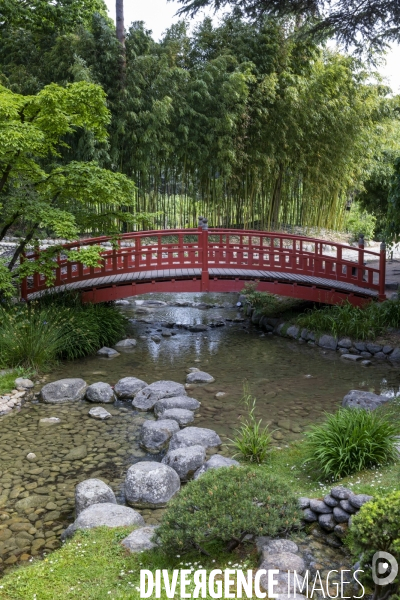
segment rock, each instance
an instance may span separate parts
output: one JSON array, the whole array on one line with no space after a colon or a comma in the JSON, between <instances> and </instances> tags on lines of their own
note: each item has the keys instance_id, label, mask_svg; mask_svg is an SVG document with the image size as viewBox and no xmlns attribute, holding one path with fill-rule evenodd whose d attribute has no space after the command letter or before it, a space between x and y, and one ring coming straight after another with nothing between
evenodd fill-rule
<instances>
[{"instance_id":1,"label":"rock","mask_svg":"<svg viewBox=\"0 0 400 600\"><path fill-rule=\"evenodd\" d=\"M362 391L356 390L351 390L343 399L342 406L352 408L357 408L369 410L373 410L390 400L390 398L381 395L377 395L371 392Z\"/></svg>"},{"instance_id":2,"label":"rock","mask_svg":"<svg viewBox=\"0 0 400 600\"><path fill-rule=\"evenodd\" d=\"M28 453L27 457L26 455L27 460L31 462L35 462L37 459L37 458L36 454L32 453Z\"/></svg>"},{"instance_id":3,"label":"rock","mask_svg":"<svg viewBox=\"0 0 400 600\"><path fill-rule=\"evenodd\" d=\"M394 362L396 362L400 361L400 348L395 348L391 354L390 355L389 359Z\"/></svg>"},{"instance_id":4,"label":"rock","mask_svg":"<svg viewBox=\"0 0 400 600\"><path fill-rule=\"evenodd\" d=\"M86 445L82 445L74 448L69 452L67 454L64 458L63 460L65 461L80 460L87 457L87 449Z\"/></svg>"},{"instance_id":5,"label":"rock","mask_svg":"<svg viewBox=\"0 0 400 600\"><path fill-rule=\"evenodd\" d=\"M218 399L224 398L227 394L226 392L218 392L215 394L215 398Z\"/></svg>"},{"instance_id":6,"label":"rock","mask_svg":"<svg viewBox=\"0 0 400 600\"><path fill-rule=\"evenodd\" d=\"M208 326L206 325L201 324L198 324L187 327L187 329L191 332L203 332L208 330Z\"/></svg>"},{"instance_id":7,"label":"rock","mask_svg":"<svg viewBox=\"0 0 400 600\"><path fill-rule=\"evenodd\" d=\"M352 506L357 509L359 509L366 503L370 501L373 501L374 497L364 494L359 494L355 495L356 494L349 496L349 501Z\"/></svg>"},{"instance_id":8,"label":"rock","mask_svg":"<svg viewBox=\"0 0 400 600\"><path fill-rule=\"evenodd\" d=\"M140 433L140 438L139 445L151 454L157 454L168 447L169 442L173 434L179 430L179 425L176 420L170 419L160 419L162 420L154 421L146 420L143 424Z\"/></svg>"},{"instance_id":9,"label":"rock","mask_svg":"<svg viewBox=\"0 0 400 600\"><path fill-rule=\"evenodd\" d=\"M351 514L348 513L340 507L335 507L333 510L333 514L335 519L337 523L348 523L349 518Z\"/></svg>"},{"instance_id":10,"label":"rock","mask_svg":"<svg viewBox=\"0 0 400 600\"><path fill-rule=\"evenodd\" d=\"M86 399L91 402L102 403L113 403L115 399L114 392L110 385L107 383L101 382L97 382L89 386L86 391Z\"/></svg>"},{"instance_id":11,"label":"rock","mask_svg":"<svg viewBox=\"0 0 400 600\"><path fill-rule=\"evenodd\" d=\"M315 512L319 514L327 514L332 512L332 508L330 506L326 505L323 501L315 499L311 499L310 502L310 509Z\"/></svg>"},{"instance_id":12,"label":"rock","mask_svg":"<svg viewBox=\"0 0 400 600\"><path fill-rule=\"evenodd\" d=\"M115 348L129 349L133 348L137 346L137 342L135 339L129 338L130 339L126 339L119 341L116 345L115 343Z\"/></svg>"},{"instance_id":13,"label":"rock","mask_svg":"<svg viewBox=\"0 0 400 600\"><path fill-rule=\"evenodd\" d=\"M334 533L340 538L344 538L348 533L348 525L345 523L341 523L337 525L336 525L334 529Z\"/></svg>"},{"instance_id":14,"label":"rock","mask_svg":"<svg viewBox=\"0 0 400 600\"><path fill-rule=\"evenodd\" d=\"M82 481L75 487L75 504L76 516L79 516L80 513L91 505L105 503L117 504L115 495L112 489L102 481L99 479L93 478Z\"/></svg>"},{"instance_id":15,"label":"rock","mask_svg":"<svg viewBox=\"0 0 400 600\"><path fill-rule=\"evenodd\" d=\"M126 506L122 506L110 502L106 503L93 504L81 512L73 524L68 527L64 532L60 538L64 540L72 536L78 529L89 529L102 526L113 528L119 527L138 526L145 525L143 517L136 511Z\"/></svg>"},{"instance_id":16,"label":"rock","mask_svg":"<svg viewBox=\"0 0 400 600\"><path fill-rule=\"evenodd\" d=\"M70 378L66 379L62 379L45 385L42 389L40 395L43 402L57 404L72 401L78 401L83 399L86 393L87 385L83 379L77 378Z\"/></svg>"},{"instance_id":17,"label":"rock","mask_svg":"<svg viewBox=\"0 0 400 600\"><path fill-rule=\"evenodd\" d=\"M175 450L170 450L162 460L162 463L167 465L176 471L182 481L187 481L192 478L195 472L204 464L206 457L206 452L204 447L200 445L195 445L189 447L179 448Z\"/></svg>"},{"instance_id":18,"label":"rock","mask_svg":"<svg viewBox=\"0 0 400 600\"><path fill-rule=\"evenodd\" d=\"M20 377L22 378L17 378L14 383L15 387L18 388L30 389L34 387L34 383L29 379L24 378Z\"/></svg>"},{"instance_id":19,"label":"rock","mask_svg":"<svg viewBox=\"0 0 400 600\"><path fill-rule=\"evenodd\" d=\"M363 352L367 351L367 348L365 343L363 342L354 342L354 346L358 351Z\"/></svg>"},{"instance_id":20,"label":"rock","mask_svg":"<svg viewBox=\"0 0 400 600\"><path fill-rule=\"evenodd\" d=\"M309 508L310 504L310 499L306 497L300 497L298 500L298 507L303 510L304 509Z\"/></svg>"},{"instance_id":21,"label":"rock","mask_svg":"<svg viewBox=\"0 0 400 600\"><path fill-rule=\"evenodd\" d=\"M262 555L264 559L268 559L269 554L275 554L280 553L287 552L295 554L299 551L297 544L290 540L284 539L272 539L262 546Z\"/></svg>"},{"instance_id":22,"label":"rock","mask_svg":"<svg viewBox=\"0 0 400 600\"><path fill-rule=\"evenodd\" d=\"M356 362L363 360L361 355L351 354L341 354L341 358L351 361Z\"/></svg>"},{"instance_id":23,"label":"rock","mask_svg":"<svg viewBox=\"0 0 400 600\"><path fill-rule=\"evenodd\" d=\"M293 325L289 326L286 332L287 337L294 339L298 339L299 335L299 329L297 326Z\"/></svg>"},{"instance_id":24,"label":"rock","mask_svg":"<svg viewBox=\"0 0 400 600\"><path fill-rule=\"evenodd\" d=\"M48 426L57 424L61 423L61 419L56 417L50 417L48 418L41 418L39 421L39 426Z\"/></svg>"},{"instance_id":25,"label":"rock","mask_svg":"<svg viewBox=\"0 0 400 600\"><path fill-rule=\"evenodd\" d=\"M384 345L382 349L382 352L387 355L391 354L393 352L393 348L389 345Z\"/></svg>"},{"instance_id":26,"label":"rock","mask_svg":"<svg viewBox=\"0 0 400 600\"><path fill-rule=\"evenodd\" d=\"M184 409L174 408L165 410L162 416L163 419L171 419L176 420L180 427L184 427L194 421L194 415L192 411Z\"/></svg>"},{"instance_id":27,"label":"rock","mask_svg":"<svg viewBox=\"0 0 400 600\"><path fill-rule=\"evenodd\" d=\"M196 371L198 372L193 372L188 374L186 378L186 382L189 383L211 383L215 381L215 379L209 374L205 372L201 371Z\"/></svg>"},{"instance_id":28,"label":"rock","mask_svg":"<svg viewBox=\"0 0 400 600\"><path fill-rule=\"evenodd\" d=\"M338 341L338 347L341 348L347 349L351 348L353 344L351 340L348 338L343 338Z\"/></svg>"},{"instance_id":29,"label":"rock","mask_svg":"<svg viewBox=\"0 0 400 600\"><path fill-rule=\"evenodd\" d=\"M200 445L207 449L210 448L219 448L222 443L220 437L211 429L195 427L188 427L179 431L172 436L169 447L169 450L174 450L179 448L192 446L196 445Z\"/></svg>"},{"instance_id":30,"label":"rock","mask_svg":"<svg viewBox=\"0 0 400 600\"><path fill-rule=\"evenodd\" d=\"M294 573L283 572L273 575L273 589L275 600L306 600L306 597L301 594L298 590L303 587L304 578L296 572L296 579ZM260 579L260 588L264 590L268 593L268 585L269 573L261 576ZM288 593L288 588L289 590L289 596Z\"/></svg>"},{"instance_id":31,"label":"rock","mask_svg":"<svg viewBox=\"0 0 400 600\"><path fill-rule=\"evenodd\" d=\"M98 349L97 355L102 357L113 358L121 355L115 350L111 348L106 347L102 347L99 351Z\"/></svg>"},{"instance_id":32,"label":"rock","mask_svg":"<svg viewBox=\"0 0 400 600\"><path fill-rule=\"evenodd\" d=\"M318 517L316 513L309 508L306 508L303 512L303 519L304 521L309 523L314 522L318 520Z\"/></svg>"},{"instance_id":33,"label":"rock","mask_svg":"<svg viewBox=\"0 0 400 600\"><path fill-rule=\"evenodd\" d=\"M360 355L362 358L371 358L372 356L373 355L369 352L361 352Z\"/></svg>"},{"instance_id":34,"label":"rock","mask_svg":"<svg viewBox=\"0 0 400 600\"><path fill-rule=\"evenodd\" d=\"M374 358L380 360L384 360L388 358L387 355L382 352L377 352L376 354L375 352Z\"/></svg>"},{"instance_id":35,"label":"rock","mask_svg":"<svg viewBox=\"0 0 400 600\"><path fill-rule=\"evenodd\" d=\"M336 499L341 500L345 500L349 499L353 496L353 492L347 488L346 488L342 486L337 486L331 489L331 496L332 496Z\"/></svg>"},{"instance_id":36,"label":"rock","mask_svg":"<svg viewBox=\"0 0 400 600\"><path fill-rule=\"evenodd\" d=\"M366 366L371 366L372 364L372 362L368 360L363 360L361 363L362 365L368 367Z\"/></svg>"},{"instance_id":37,"label":"rock","mask_svg":"<svg viewBox=\"0 0 400 600\"><path fill-rule=\"evenodd\" d=\"M137 463L130 467L127 472L125 480L125 495L128 503L139 508L161 508L180 490L180 479L176 471L167 465L162 463L146 461Z\"/></svg>"},{"instance_id":38,"label":"rock","mask_svg":"<svg viewBox=\"0 0 400 600\"><path fill-rule=\"evenodd\" d=\"M196 399L190 397L186 396L177 396L169 398L164 398L156 402L154 406L154 412L157 417L161 417L166 410L175 409L182 409L190 411L194 411L199 409L201 405Z\"/></svg>"},{"instance_id":39,"label":"rock","mask_svg":"<svg viewBox=\"0 0 400 600\"><path fill-rule=\"evenodd\" d=\"M130 302L127 300L122 299L120 300L116 300L115 303L117 305L121 305L126 306L130 305Z\"/></svg>"},{"instance_id":40,"label":"rock","mask_svg":"<svg viewBox=\"0 0 400 600\"><path fill-rule=\"evenodd\" d=\"M160 380L149 385L140 390L136 395L132 403L133 406L139 410L146 411L152 410L155 404L160 400L166 398L170 398L180 396L186 396L186 392L183 385L173 381L164 380Z\"/></svg>"},{"instance_id":41,"label":"rock","mask_svg":"<svg viewBox=\"0 0 400 600\"><path fill-rule=\"evenodd\" d=\"M22 511L33 508L35 509L39 508L43 508L49 501L50 497L47 495L37 494L28 496L16 502L15 507L17 510Z\"/></svg>"},{"instance_id":42,"label":"rock","mask_svg":"<svg viewBox=\"0 0 400 600\"><path fill-rule=\"evenodd\" d=\"M335 337L328 335L323 335L319 338L318 343L318 345L323 348L331 349L332 350L336 350L337 346L337 340Z\"/></svg>"},{"instance_id":43,"label":"rock","mask_svg":"<svg viewBox=\"0 0 400 600\"><path fill-rule=\"evenodd\" d=\"M168 329L163 329L161 333L162 336L168 338L172 336L171 330L170 332Z\"/></svg>"},{"instance_id":44,"label":"rock","mask_svg":"<svg viewBox=\"0 0 400 600\"><path fill-rule=\"evenodd\" d=\"M338 500L334 498L329 494L325 496L323 502L328 506L332 508L338 506L339 502Z\"/></svg>"},{"instance_id":45,"label":"rock","mask_svg":"<svg viewBox=\"0 0 400 600\"><path fill-rule=\"evenodd\" d=\"M122 400L127 399L133 399L137 393L148 385L146 382L135 377L126 377L119 380L115 386L114 391L117 398Z\"/></svg>"},{"instance_id":46,"label":"rock","mask_svg":"<svg viewBox=\"0 0 400 600\"><path fill-rule=\"evenodd\" d=\"M240 463L236 460L225 457L219 454L214 454L203 466L198 469L194 475L194 479L198 479L201 475L210 469L217 469L227 467L236 466L240 466Z\"/></svg>"},{"instance_id":47,"label":"rock","mask_svg":"<svg viewBox=\"0 0 400 600\"><path fill-rule=\"evenodd\" d=\"M161 341L161 337L156 335L152 335L150 339L156 343L160 343Z\"/></svg>"},{"instance_id":48,"label":"rock","mask_svg":"<svg viewBox=\"0 0 400 600\"><path fill-rule=\"evenodd\" d=\"M382 351L382 345L378 344L370 343L366 343L367 351L371 353L371 354L375 354Z\"/></svg>"},{"instance_id":49,"label":"rock","mask_svg":"<svg viewBox=\"0 0 400 600\"><path fill-rule=\"evenodd\" d=\"M334 518L332 513L330 514L320 514L318 517L318 522L321 527L322 528L327 531L333 531L337 523L336 522Z\"/></svg>"},{"instance_id":50,"label":"rock","mask_svg":"<svg viewBox=\"0 0 400 600\"><path fill-rule=\"evenodd\" d=\"M146 550L150 550L156 547L156 543L151 540L157 528L157 526L148 525L135 530L120 542L120 543L132 553L141 552Z\"/></svg>"},{"instance_id":51,"label":"rock","mask_svg":"<svg viewBox=\"0 0 400 600\"><path fill-rule=\"evenodd\" d=\"M269 554L267 559L266 559L261 563L260 568L265 570L276 569L286 572L291 571L295 571L301 575L305 570L306 566L304 560L299 556L291 552L279 552L274 554Z\"/></svg>"},{"instance_id":52,"label":"rock","mask_svg":"<svg viewBox=\"0 0 400 600\"><path fill-rule=\"evenodd\" d=\"M112 415L106 410L102 407L95 407L91 409L90 409L88 413L90 417L91 417L98 420L105 420L110 419Z\"/></svg>"},{"instance_id":53,"label":"rock","mask_svg":"<svg viewBox=\"0 0 400 600\"><path fill-rule=\"evenodd\" d=\"M345 511L350 514L355 514L357 511L357 509L353 506L349 500L340 500L340 507Z\"/></svg>"}]
</instances>

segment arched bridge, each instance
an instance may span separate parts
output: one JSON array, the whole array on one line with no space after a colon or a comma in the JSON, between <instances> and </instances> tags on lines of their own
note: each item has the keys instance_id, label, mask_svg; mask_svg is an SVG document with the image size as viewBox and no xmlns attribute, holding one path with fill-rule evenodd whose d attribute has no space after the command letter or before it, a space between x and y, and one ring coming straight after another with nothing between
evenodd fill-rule
<instances>
[{"instance_id":1,"label":"arched bridge","mask_svg":"<svg viewBox=\"0 0 400 600\"><path fill-rule=\"evenodd\" d=\"M98 303L151 292L225 292L240 291L247 281L259 281L258 290L286 296L330 304L335 304L347 299L354 305L361 305L370 299L385 300L385 250L375 253L365 249L362 244L357 248L327 241L282 233L246 230L208 229L205 223L199 229L140 231L121 235L115 245L110 237L99 237L66 244L64 249L77 249L92 245L100 245L104 247L102 264L98 267L87 267L80 263L68 261L61 250L56 260L54 291L77 290L82 291L84 301ZM34 299L49 289L44 275L38 273L23 282L21 295L27 300ZM26 255L22 260L35 260L39 255L32 253ZM375 262L373 266L368 266L367 258Z\"/></svg>"}]
</instances>

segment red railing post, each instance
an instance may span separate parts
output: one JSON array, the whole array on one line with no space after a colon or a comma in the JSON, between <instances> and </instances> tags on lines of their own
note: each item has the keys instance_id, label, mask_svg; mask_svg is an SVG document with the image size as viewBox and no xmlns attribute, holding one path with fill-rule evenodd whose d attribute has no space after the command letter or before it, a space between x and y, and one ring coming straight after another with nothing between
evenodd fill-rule
<instances>
[{"instance_id":1,"label":"red railing post","mask_svg":"<svg viewBox=\"0 0 400 600\"><path fill-rule=\"evenodd\" d=\"M201 217L199 219L199 242L201 239L202 260L201 283L201 292L209 292L209 282L208 259L208 253L209 249L208 244L208 219Z\"/></svg>"},{"instance_id":2,"label":"red railing post","mask_svg":"<svg viewBox=\"0 0 400 600\"><path fill-rule=\"evenodd\" d=\"M379 300L384 301L386 298L385 291L386 269L386 243L382 242L380 246L380 253L379 276Z\"/></svg>"}]
</instances>

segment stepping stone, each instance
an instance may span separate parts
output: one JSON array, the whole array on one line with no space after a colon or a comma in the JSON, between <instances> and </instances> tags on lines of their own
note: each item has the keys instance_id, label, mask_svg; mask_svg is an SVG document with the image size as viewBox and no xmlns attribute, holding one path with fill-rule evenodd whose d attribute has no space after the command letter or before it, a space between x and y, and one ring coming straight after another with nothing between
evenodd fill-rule
<instances>
[{"instance_id":1,"label":"stepping stone","mask_svg":"<svg viewBox=\"0 0 400 600\"><path fill-rule=\"evenodd\" d=\"M192 478L195 472L205 463L206 453L204 446L199 445L192 446L183 448L179 448L175 450L170 450L162 460L162 463L168 465L176 471L182 481L187 481Z\"/></svg>"},{"instance_id":2,"label":"stepping stone","mask_svg":"<svg viewBox=\"0 0 400 600\"><path fill-rule=\"evenodd\" d=\"M97 382L89 386L86 391L86 399L91 402L102 403L113 403L115 400L114 391L108 383L101 382Z\"/></svg>"},{"instance_id":3,"label":"stepping stone","mask_svg":"<svg viewBox=\"0 0 400 600\"><path fill-rule=\"evenodd\" d=\"M180 489L180 479L176 471L167 465L161 463L149 461L137 463L130 467L127 472L125 480L125 495L128 503L138 508L163 508L167 503Z\"/></svg>"},{"instance_id":4,"label":"stepping stone","mask_svg":"<svg viewBox=\"0 0 400 600\"><path fill-rule=\"evenodd\" d=\"M56 404L74 401L78 401L83 399L86 393L87 385L83 379L77 378L67 378L46 384L42 389L40 395L43 402L47 403Z\"/></svg>"}]
</instances>

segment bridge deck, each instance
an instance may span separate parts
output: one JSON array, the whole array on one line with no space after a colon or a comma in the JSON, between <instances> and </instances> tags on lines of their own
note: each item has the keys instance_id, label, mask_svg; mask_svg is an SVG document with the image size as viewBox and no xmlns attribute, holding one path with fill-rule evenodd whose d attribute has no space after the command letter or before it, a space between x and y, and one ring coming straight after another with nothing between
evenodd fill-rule
<instances>
[{"instance_id":1,"label":"bridge deck","mask_svg":"<svg viewBox=\"0 0 400 600\"><path fill-rule=\"evenodd\" d=\"M214 279L243 280L255 279L266 282L273 282L310 287L316 287L320 289L333 290L347 294L352 294L364 298L377 298L379 292L352 284L336 280L292 273L258 270L222 268L209 268L209 274L210 280ZM201 278L202 269L188 268L186 269L173 269L155 270L116 274L112 275L82 280L51 288L49 292L58 292L68 290L82 291L120 286L132 283L139 284L149 282L168 280L184 280ZM47 290L30 293L28 288L28 300L33 300L48 292Z\"/></svg>"}]
</instances>

